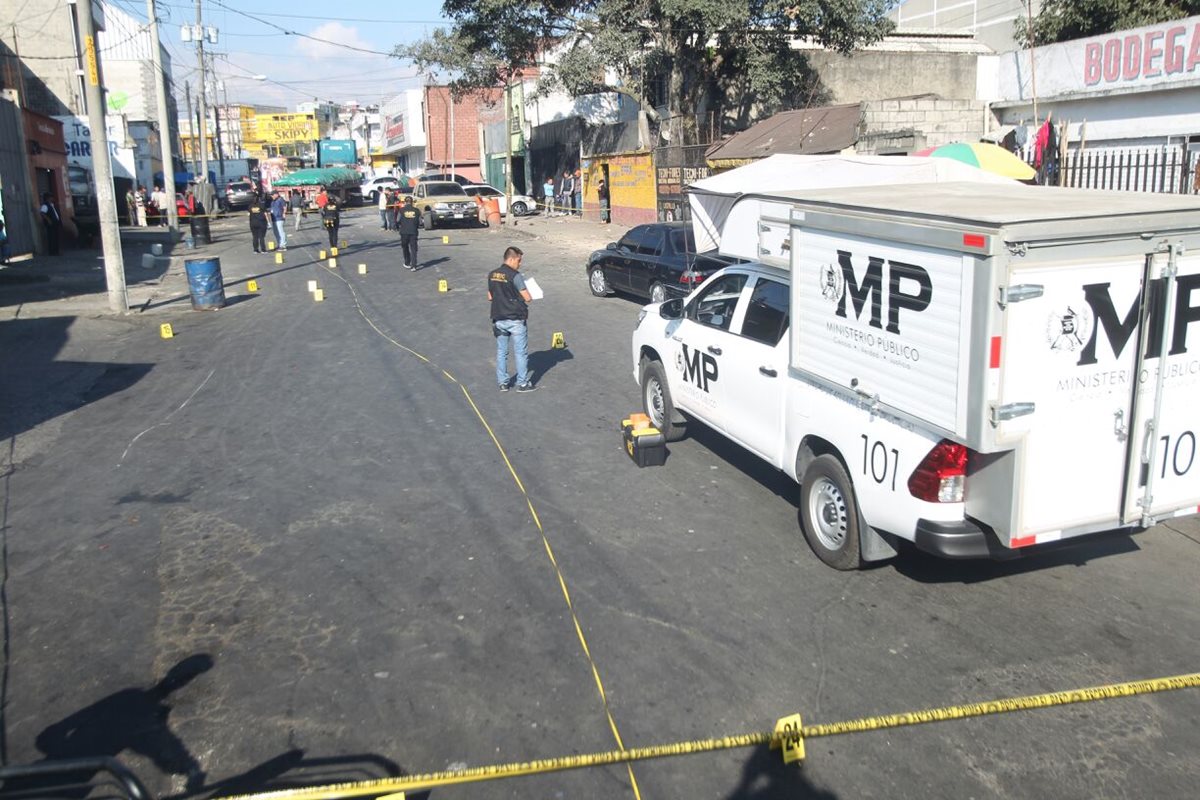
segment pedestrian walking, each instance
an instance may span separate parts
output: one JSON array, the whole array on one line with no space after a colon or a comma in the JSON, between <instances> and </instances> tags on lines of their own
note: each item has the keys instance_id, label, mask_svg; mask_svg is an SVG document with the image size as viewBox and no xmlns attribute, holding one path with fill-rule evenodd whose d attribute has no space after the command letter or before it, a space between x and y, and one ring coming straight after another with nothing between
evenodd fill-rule
<instances>
[{"instance_id":1,"label":"pedestrian walking","mask_svg":"<svg viewBox=\"0 0 1200 800\"><path fill-rule=\"evenodd\" d=\"M270 207L270 215L277 245L280 250L287 250L287 242L285 225L286 217L286 203L278 190L273 191L273 197Z\"/></svg>"},{"instance_id":2,"label":"pedestrian walking","mask_svg":"<svg viewBox=\"0 0 1200 800\"><path fill-rule=\"evenodd\" d=\"M547 216L554 216L554 200L555 192L553 176L551 175L547 177L543 187L543 198Z\"/></svg>"},{"instance_id":3,"label":"pedestrian walking","mask_svg":"<svg viewBox=\"0 0 1200 800\"><path fill-rule=\"evenodd\" d=\"M574 171L573 178L573 202L572 204L574 213L582 217L582 179L581 172L578 168Z\"/></svg>"},{"instance_id":4,"label":"pedestrian walking","mask_svg":"<svg viewBox=\"0 0 1200 800\"><path fill-rule=\"evenodd\" d=\"M60 237L62 225L61 215L50 193L45 193L42 198L43 202L39 209L41 216L49 255L59 255L60 247Z\"/></svg>"},{"instance_id":5,"label":"pedestrian walking","mask_svg":"<svg viewBox=\"0 0 1200 800\"><path fill-rule=\"evenodd\" d=\"M140 185L136 187L135 198L137 225L145 228L148 224L147 220L146 207L148 200L144 187Z\"/></svg>"},{"instance_id":6,"label":"pedestrian walking","mask_svg":"<svg viewBox=\"0 0 1200 800\"><path fill-rule=\"evenodd\" d=\"M290 194L289 201L294 218L294 230L298 232L301 228L303 215L304 197L302 192L297 189L293 189Z\"/></svg>"},{"instance_id":7,"label":"pedestrian walking","mask_svg":"<svg viewBox=\"0 0 1200 800\"><path fill-rule=\"evenodd\" d=\"M137 213L135 192L131 186L126 192L125 199L128 215L128 224L131 226L137 226Z\"/></svg>"},{"instance_id":8,"label":"pedestrian walking","mask_svg":"<svg viewBox=\"0 0 1200 800\"><path fill-rule=\"evenodd\" d=\"M573 178L570 170L565 170L559 182L558 191L558 197L559 205L562 215L569 216L571 213L571 207L573 191Z\"/></svg>"},{"instance_id":9,"label":"pedestrian walking","mask_svg":"<svg viewBox=\"0 0 1200 800\"><path fill-rule=\"evenodd\" d=\"M418 240L420 216L420 210L415 206L413 196L408 196L399 211L397 223L397 228L400 234L404 266L414 272L418 265Z\"/></svg>"},{"instance_id":10,"label":"pedestrian walking","mask_svg":"<svg viewBox=\"0 0 1200 800\"><path fill-rule=\"evenodd\" d=\"M323 223L327 231L329 240L329 246L333 248L338 246L338 235L340 224L340 210L335 198L330 198L321 212Z\"/></svg>"},{"instance_id":11,"label":"pedestrian walking","mask_svg":"<svg viewBox=\"0 0 1200 800\"><path fill-rule=\"evenodd\" d=\"M510 382L507 365L509 342L511 338L516 362L515 389L519 392L531 392L536 390L528 371L528 304L533 300L524 279L519 273L524 251L511 245L505 251L502 265L488 274L488 298L491 303L491 317L494 336L496 340L496 378L501 391L508 391Z\"/></svg>"},{"instance_id":12,"label":"pedestrian walking","mask_svg":"<svg viewBox=\"0 0 1200 800\"><path fill-rule=\"evenodd\" d=\"M597 192L600 209L600 215L602 223L609 224L610 220L610 196L608 187L605 179L601 178L598 182L597 187Z\"/></svg>"},{"instance_id":13,"label":"pedestrian walking","mask_svg":"<svg viewBox=\"0 0 1200 800\"><path fill-rule=\"evenodd\" d=\"M390 196L387 187L380 187L378 193L377 203L381 224L381 230L388 230L390 226L391 209L389 208L390 200Z\"/></svg>"},{"instance_id":14,"label":"pedestrian walking","mask_svg":"<svg viewBox=\"0 0 1200 800\"><path fill-rule=\"evenodd\" d=\"M321 186L314 199L315 204L319 210L323 210L326 205L330 200L325 187Z\"/></svg>"},{"instance_id":15,"label":"pedestrian walking","mask_svg":"<svg viewBox=\"0 0 1200 800\"><path fill-rule=\"evenodd\" d=\"M266 234L270 221L270 215L268 209L262 202L257 193L248 209L248 221L251 234L254 253L267 253Z\"/></svg>"}]
</instances>

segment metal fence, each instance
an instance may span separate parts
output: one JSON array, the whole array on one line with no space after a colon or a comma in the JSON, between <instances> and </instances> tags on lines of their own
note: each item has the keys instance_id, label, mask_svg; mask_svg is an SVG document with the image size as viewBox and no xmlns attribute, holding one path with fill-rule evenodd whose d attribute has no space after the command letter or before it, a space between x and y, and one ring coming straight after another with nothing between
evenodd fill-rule
<instances>
[{"instance_id":1,"label":"metal fence","mask_svg":"<svg viewBox=\"0 0 1200 800\"><path fill-rule=\"evenodd\" d=\"M1061 177L1056 183L1068 187L1161 193L1200 194L1200 150L1189 150L1187 144L1155 147L1101 148L1080 150L1069 150L1060 165ZM1033 163L1033 151L1031 147L1023 154L1029 163Z\"/></svg>"}]
</instances>

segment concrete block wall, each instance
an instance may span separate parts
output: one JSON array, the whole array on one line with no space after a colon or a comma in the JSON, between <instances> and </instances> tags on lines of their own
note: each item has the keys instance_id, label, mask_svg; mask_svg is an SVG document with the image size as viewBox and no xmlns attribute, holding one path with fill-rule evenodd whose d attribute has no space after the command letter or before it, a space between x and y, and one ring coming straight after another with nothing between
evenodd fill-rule
<instances>
[{"instance_id":1,"label":"concrete block wall","mask_svg":"<svg viewBox=\"0 0 1200 800\"><path fill-rule=\"evenodd\" d=\"M855 151L866 154L877 153L893 154L899 151L914 150L941 145L957 141L977 141L985 134L985 118L991 114L984 101L922 97L865 102L860 129L860 139ZM987 127L996 127L994 121Z\"/></svg>"}]
</instances>

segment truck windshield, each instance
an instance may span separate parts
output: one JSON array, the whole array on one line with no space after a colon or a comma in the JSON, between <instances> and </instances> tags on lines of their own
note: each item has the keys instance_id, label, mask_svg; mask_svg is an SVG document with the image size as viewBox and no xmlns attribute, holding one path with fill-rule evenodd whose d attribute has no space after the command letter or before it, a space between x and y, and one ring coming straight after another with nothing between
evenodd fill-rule
<instances>
[{"instance_id":1,"label":"truck windshield","mask_svg":"<svg viewBox=\"0 0 1200 800\"><path fill-rule=\"evenodd\" d=\"M426 194L431 197L438 196L462 196L463 192L460 186L455 183L445 182L447 183L426 183Z\"/></svg>"},{"instance_id":2,"label":"truck windshield","mask_svg":"<svg viewBox=\"0 0 1200 800\"><path fill-rule=\"evenodd\" d=\"M89 195L91 190L90 185L90 175L88 171L81 167L68 167L68 184L71 195Z\"/></svg>"}]
</instances>

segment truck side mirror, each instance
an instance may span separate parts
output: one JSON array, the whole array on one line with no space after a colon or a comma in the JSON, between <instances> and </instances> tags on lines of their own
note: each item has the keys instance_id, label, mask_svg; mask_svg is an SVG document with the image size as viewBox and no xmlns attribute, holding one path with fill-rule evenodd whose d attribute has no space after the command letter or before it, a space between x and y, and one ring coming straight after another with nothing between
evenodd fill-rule
<instances>
[{"instance_id":1,"label":"truck side mirror","mask_svg":"<svg viewBox=\"0 0 1200 800\"><path fill-rule=\"evenodd\" d=\"M683 298L673 298L662 303L659 309L660 317L669 320L678 320L683 318Z\"/></svg>"}]
</instances>

